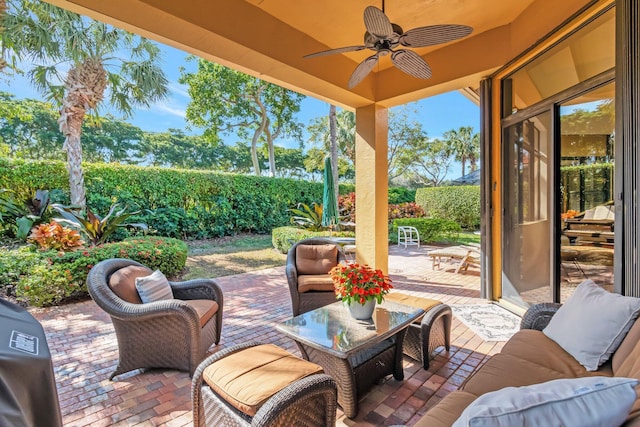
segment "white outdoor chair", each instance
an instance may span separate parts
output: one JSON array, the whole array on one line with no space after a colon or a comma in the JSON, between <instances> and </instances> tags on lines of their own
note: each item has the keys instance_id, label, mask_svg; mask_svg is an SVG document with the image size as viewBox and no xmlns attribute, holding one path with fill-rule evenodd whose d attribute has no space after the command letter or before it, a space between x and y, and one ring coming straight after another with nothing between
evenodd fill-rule
<instances>
[{"instance_id":1,"label":"white outdoor chair","mask_svg":"<svg viewBox=\"0 0 640 427\"><path fill-rule=\"evenodd\" d=\"M419 249L420 245L420 239L418 230L412 226L398 226L398 246L403 245L406 249L408 245L416 245Z\"/></svg>"}]
</instances>

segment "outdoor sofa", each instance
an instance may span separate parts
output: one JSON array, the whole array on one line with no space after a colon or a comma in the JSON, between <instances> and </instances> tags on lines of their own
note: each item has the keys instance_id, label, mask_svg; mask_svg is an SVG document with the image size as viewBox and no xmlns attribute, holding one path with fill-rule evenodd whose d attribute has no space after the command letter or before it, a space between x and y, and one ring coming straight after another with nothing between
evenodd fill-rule
<instances>
[{"instance_id":1,"label":"outdoor sofa","mask_svg":"<svg viewBox=\"0 0 640 427\"><path fill-rule=\"evenodd\" d=\"M532 306L523 317L520 329L504 346L501 352L493 356L467 379L459 389L449 394L428 411L414 426L418 427L530 425L553 425L576 426L595 425L608 426L619 425L640 427L640 400L637 396L637 381L640 377L640 321L636 321L640 305L640 299L610 294L588 280L580 285L573 296L566 302L563 312L560 305L547 303ZM614 354L598 368L597 364L606 357L596 352L595 357L583 348L598 342ZM609 386L614 381L632 383L623 385L626 389L626 406L621 403L625 399L617 395L602 394L620 390ZM592 383L572 389L569 397L556 396L563 393L564 387L583 382ZM588 370L560 345L558 340L567 348L592 370ZM612 332L613 339L602 339L597 335L607 330ZM617 328L611 316L620 316L618 323L628 327ZM604 421L597 422L597 417L603 417ZM621 308L618 303L628 304Z\"/></svg>"}]
</instances>

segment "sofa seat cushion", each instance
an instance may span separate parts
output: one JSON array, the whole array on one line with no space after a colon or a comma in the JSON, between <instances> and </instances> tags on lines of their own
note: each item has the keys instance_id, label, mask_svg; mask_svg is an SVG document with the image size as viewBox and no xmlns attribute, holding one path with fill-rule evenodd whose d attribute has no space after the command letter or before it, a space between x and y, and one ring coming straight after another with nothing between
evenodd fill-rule
<instances>
[{"instance_id":1,"label":"sofa seat cushion","mask_svg":"<svg viewBox=\"0 0 640 427\"><path fill-rule=\"evenodd\" d=\"M128 266L118 270L111 275L108 282L108 285L117 296L127 302L137 304L142 304L142 300L141 300L135 285L136 278L150 276L153 272L152 270L146 267L133 265Z\"/></svg>"},{"instance_id":2,"label":"sofa seat cushion","mask_svg":"<svg viewBox=\"0 0 640 427\"><path fill-rule=\"evenodd\" d=\"M597 371L587 371L575 358L565 351L555 342L549 338L541 331L524 329L517 332L502 348L501 353L517 357L558 372L568 378L596 375L607 376L613 376L609 364L602 365Z\"/></svg>"},{"instance_id":3,"label":"sofa seat cushion","mask_svg":"<svg viewBox=\"0 0 640 427\"><path fill-rule=\"evenodd\" d=\"M204 327L209 320L218 312L219 306L217 302L212 300L200 299L195 300L186 300L182 301L193 307L196 311L198 315L201 327Z\"/></svg>"},{"instance_id":4,"label":"sofa seat cushion","mask_svg":"<svg viewBox=\"0 0 640 427\"><path fill-rule=\"evenodd\" d=\"M478 396L465 391L454 391L446 396L434 407L427 412L413 427L450 427L460 416L466 407L470 405Z\"/></svg>"},{"instance_id":5,"label":"sofa seat cushion","mask_svg":"<svg viewBox=\"0 0 640 427\"><path fill-rule=\"evenodd\" d=\"M431 309L436 306L442 304L442 302L438 300L423 298L410 295L399 292L391 292L384 297L385 301L390 301L395 302L413 307L418 308L422 310L426 313ZM414 323L420 323L424 315L423 313Z\"/></svg>"},{"instance_id":6,"label":"sofa seat cushion","mask_svg":"<svg viewBox=\"0 0 640 427\"><path fill-rule=\"evenodd\" d=\"M296 248L296 268L298 275L318 275L327 274L331 269L337 265L338 261L338 249L336 245L329 244L323 245L311 245L299 244Z\"/></svg>"},{"instance_id":7,"label":"sofa seat cushion","mask_svg":"<svg viewBox=\"0 0 640 427\"><path fill-rule=\"evenodd\" d=\"M293 382L311 375L324 372L320 366L297 357L286 351L272 344L266 344L248 348L227 356L209 365L203 372L203 378L216 394L243 413L253 417L264 403L272 396Z\"/></svg>"},{"instance_id":8,"label":"sofa seat cushion","mask_svg":"<svg viewBox=\"0 0 640 427\"><path fill-rule=\"evenodd\" d=\"M615 375L619 375L618 370L627 358L631 357L634 361L640 359L640 348L637 347L637 343L640 342L640 321L637 319L612 357L612 367Z\"/></svg>"},{"instance_id":9,"label":"sofa seat cushion","mask_svg":"<svg viewBox=\"0 0 640 427\"><path fill-rule=\"evenodd\" d=\"M325 291L334 292L334 287L333 282L330 276L326 274L321 274L319 275L298 275L298 292L303 293L311 291Z\"/></svg>"},{"instance_id":10,"label":"sofa seat cushion","mask_svg":"<svg viewBox=\"0 0 640 427\"><path fill-rule=\"evenodd\" d=\"M492 357L474 374L464 383L461 389L477 396L507 387L515 387L526 386L558 379L567 378L575 378L575 376L566 375L554 370L511 355L500 353Z\"/></svg>"},{"instance_id":11,"label":"sofa seat cushion","mask_svg":"<svg viewBox=\"0 0 640 427\"><path fill-rule=\"evenodd\" d=\"M637 341L635 346L629 353L623 362L615 370L615 374L616 376L640 379L640 341ZM640 399L636 399L629 416L628 420L635 420L640 426ZM640 387L636 387L636 391L640 396Z\"/></svg>"}]
</instances>

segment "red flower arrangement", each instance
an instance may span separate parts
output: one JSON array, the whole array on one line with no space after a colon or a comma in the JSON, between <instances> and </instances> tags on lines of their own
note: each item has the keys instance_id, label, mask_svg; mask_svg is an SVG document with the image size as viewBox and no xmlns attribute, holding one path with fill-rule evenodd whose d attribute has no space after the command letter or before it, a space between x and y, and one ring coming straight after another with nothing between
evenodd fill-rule
<instances>
[{"instance_id":1,"label":"red flower arrangement","mask_svg":"<svg viewBox=\"0 0 640 427\"><path fill-rule=\"evenodd\" d=\"M367 265L362 265L354 263L347 264L339 264L330 270L329 274L333 280L335 293L337 298L348 304L355 302L362 304L369 300L375 299L379 303L383 302L383 297L393 288L390 278L379 269L374 270Z\"/></svg>"}]
</instances>

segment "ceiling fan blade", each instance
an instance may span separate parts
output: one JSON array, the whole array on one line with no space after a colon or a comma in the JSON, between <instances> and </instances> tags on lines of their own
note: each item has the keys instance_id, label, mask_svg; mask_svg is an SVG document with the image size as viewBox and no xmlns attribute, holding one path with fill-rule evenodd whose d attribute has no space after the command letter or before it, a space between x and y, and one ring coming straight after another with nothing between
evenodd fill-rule
<instances>
[{"instance_id":1,"label":"ceiling fan blade","mask_svg":"<svg viewBox=\"0 0 640 427\"><path fill-rule=\"evenodd\" d=\"M358 51L362 50L367 47L363 45L358 46L350 46L339 48L333 49L317 52L303 56L303 58L310 58L329 55L342 53Z\"/></svg>"},{"instance_id":2,"label":"ceiling fan blade","mask_svg":"<svg viewBox=\"0 0 640 427\"><path fill-rule=\"evenodd\" d=\"M373 6L369 6L365 8L364 15L364 21L366 29L370 34L382 39L387 38L393 34L393 27L388 17L379 9Z\"/></svg>"},{"instance_id":3,"label":"ceiling fan blade","mask_svg":"<svg viewBox=\"0 0 640 427\"><path fill-rule=\"evenodd\" d=\"M473 31L472 27L463 25L449 24L437 25L420 27L409 30L399 37L400 44L410 47L422 47L440 44L455 40L467 36Z\"/></svg>"},{"instance_id":4,"label":"ceiling fan blade","mask_svg":"<svg viewBox=\"0 0 640 427\"><path fill-rule=\"evenodd\" d=\"M432 72L430 67L422 57L413 51L403 50L396 50L391 55L391 59L394 65L404 72L412 76L423 79L431 78Z\"/></svg>"},{"instance_id":5,"label":"ceiling fan blade","mask_svg":"<svg viewBox=\"0 0 640 427\"><path fill-rule=\"evenodd\" d=\"M349 80L348 84L348 88L351 89L360 83L371 71L378 61L378 53L367 58L358 65L352 74Z\"/></svg>"}]
</instances>

